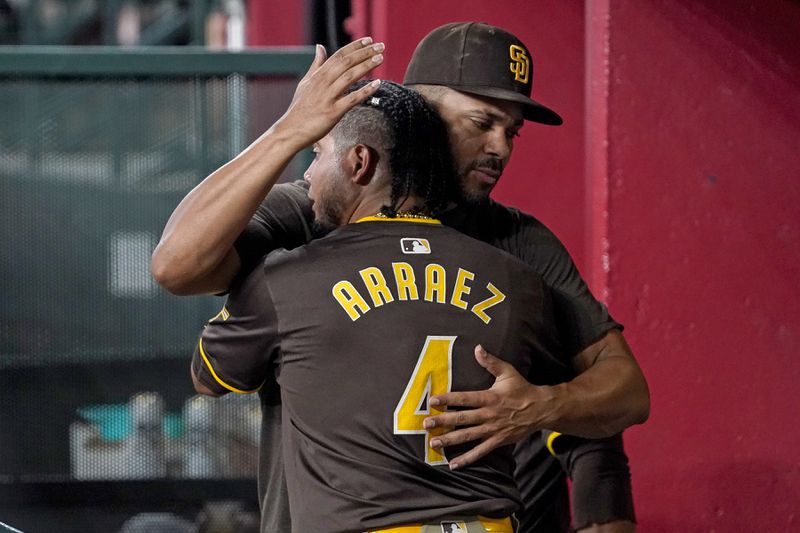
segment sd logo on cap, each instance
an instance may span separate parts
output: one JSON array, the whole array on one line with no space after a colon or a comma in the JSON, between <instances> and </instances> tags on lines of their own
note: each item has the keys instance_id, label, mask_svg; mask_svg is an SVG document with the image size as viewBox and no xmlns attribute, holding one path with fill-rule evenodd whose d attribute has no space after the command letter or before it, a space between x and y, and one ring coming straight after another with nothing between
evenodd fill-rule
<instances>
[{"instance_id":1,"label":"sd logo on cap","mask_svg":"<svg viewBox=\"0 0 800 533\"><path fill-rule=\"evenodd\" d=\"M559 125L564 122L557 113L540 103L530 98L533 84L533 67L530 53L523 43L512 34L504 30L484 23L472 22L449 23L432 31L419 43L408 66L404 80L405 85L424 84L445 86L458 91L515 102L522 104L524 118L531 121L551 125Z\"/></svg>"}]
</instances>

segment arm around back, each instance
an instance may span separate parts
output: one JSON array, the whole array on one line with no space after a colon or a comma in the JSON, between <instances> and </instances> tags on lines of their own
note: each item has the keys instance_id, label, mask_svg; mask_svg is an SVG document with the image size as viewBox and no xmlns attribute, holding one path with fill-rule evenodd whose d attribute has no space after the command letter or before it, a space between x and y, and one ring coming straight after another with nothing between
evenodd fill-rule
<instances>
[{"instance_id":1,"label":"arm around back","mask_svg":"<svg viewBox=\"0 0 800 533\"><path fill-rule=\"evenodd\" d=\"M600 339L580 352L574 360L578 376L568 382L556 385L542 386L530 384L512 365L487 352L481 347L476 347L476 360L496 378L494 385L488 390L451 392L431 397L429 405L469 408L449 411L426 418L424 428L444 427L457 428L432 439L430 445L436 449L480 440L479 444L467 452L450 460L451 467L459 467L473 462L498 446L517 442L537 429L550 429L563 433L596 439L615 435L631 425L643 423L649 415L649 393L647 384L621 333L613 328Z\"/></svg>"},{"instance_id":2,"label":"arm around back","mask_svg":"<svg viewBox=\"0 0 800 533\"><path fill-rule=\"evenodd\" d=\"M576 531L597 533L604 532L622 533L635 530L635 517L629 463L625 453L621 434L601 439L586 439L544 430L542 438L548 450L559 462L572 481L571 490L573 525Z\"/></svg>"},{"instance_id":3,"label":"arm around back","mask_svg":"<svg viewBox=\"0 0 800 533\"><path fill-rule=\"evenodd\" d=\"M553 413L555 423L546 426L566 433L593 438L613 436L631 425L644 423L649 416L650 404L649 390L644 376L621 332L616 329L611 329L597 341L580 351L573 360L577 377L569 382L555 386L560 401Z\"/></svg>"}]
</instances>

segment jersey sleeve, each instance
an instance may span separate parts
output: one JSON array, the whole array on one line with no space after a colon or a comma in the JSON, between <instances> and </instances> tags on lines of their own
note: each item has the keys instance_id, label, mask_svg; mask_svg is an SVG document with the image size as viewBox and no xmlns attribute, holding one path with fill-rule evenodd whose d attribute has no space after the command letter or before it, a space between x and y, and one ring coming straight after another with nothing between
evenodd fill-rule
<instances>
[{"instance_id":1,"label":"jersey sleeve","mask_svg":"<svg viewBox=\"0 0 800 533\"><path fill-rule=\"evenodd\" d=\"M519 229L516 233L514 245L520 258L540 274L545 282L552 291L554 302L555 318L561 341L568 353L574 355L598 340L611 329L623 329L622 325L613 319L605 305L596 299L581 276L566 248L550 230L535 218L521 213L517 213L517 222Z\"/></svg>"},{"instance_id":2,"label":"jersey sleeve","mask_svg":"<svg viewBox=\"0 0 800 533\"><path fill-rule=\"evenodd\" d=\"M611 317L606 307L593 296L565 247L551 230L533 216L490 200L477 206L456 208L442 215L442 222L464 233L501 249L525 263L539 275L552 292L554 301L555 319L560 341L565 351L571 357L598 340L611 329L622 329L622 325Z\"/></svg>"},{"instance_id":3,"label":"jersey sleeve","mask_svg":"<svg viewBox=\"0 0 800 533\"><path fill-rule=\"evenodd\" d=\"M291 249L298 247L321 235L313 224L314 216L311 208L312 202L308 197L308 185L302 179L289 183L276 184L263 201L243 232L237 239L234 244L242 264L241 272L247 273L254 268L267 253L280 248Z\"/></svg>"},{"instance_id":4,"label":"jersey sleeve","mask_svg":"<svg viewBox=\"0 0 800 533\"><path fill-rule=\"evenodd\" d=\"M625 453L621 434L601 439L586 439L550 431L542 431L542 438L548 450L560 463L572 482L571 492L573 513L573 526L577 531L593 524L602 524L619 520L636 521L635 516L628 459Z\"/></svg>"},{"instance_id":5,"label":"jersey sleeve","mask_svg":"<svg viewBox=\"0 0 800 533\"><path fill-rule=\"evenodd\" d=\"M207 387L218 394L231 392L243 394L257 392L266 381L273 376L280 347L277 316L270 295L263 268L256 268L240 283L233 287L221 311L208 322L201 334L193 356L192 367L196 378Z\"/></svg>"}]
</instances>

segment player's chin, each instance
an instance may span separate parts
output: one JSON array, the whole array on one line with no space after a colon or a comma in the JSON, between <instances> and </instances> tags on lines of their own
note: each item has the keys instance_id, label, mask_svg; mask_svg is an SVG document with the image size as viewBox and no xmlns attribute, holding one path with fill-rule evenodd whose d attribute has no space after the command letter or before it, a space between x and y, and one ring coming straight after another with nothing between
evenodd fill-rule
<instances>
[{"instance_id":1,"label":"player's chin","mask_svg":"<svg viewBox=\"0 0 800 533\"><path fill-rule=\"evenodd\" d=\"M466 203L480 203L487 200L499 180L499 177L490 176L482 172L473 170L462 177L461 184L462 200Z\"/></svg>"},{"instance_id":2,"label":"player's chin","mask_svg":"<svg viewBox=\"0 0 800 533\"><path fill-rule=\"evenodd\" d=\"M467 204L478 204L484 202L489 198L490 194L494 187L494 185L489 186L487 185L474 185L470 186L462 187L462 201Z\"/></svg>"}]
</instances>

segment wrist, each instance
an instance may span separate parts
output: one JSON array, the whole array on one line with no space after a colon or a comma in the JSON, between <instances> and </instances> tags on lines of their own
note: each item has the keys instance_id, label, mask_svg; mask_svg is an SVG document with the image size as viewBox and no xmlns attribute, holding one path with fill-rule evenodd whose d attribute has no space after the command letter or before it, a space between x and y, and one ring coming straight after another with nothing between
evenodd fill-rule
<instances>
[{"instance_id":1,"label":"wrist","mask_svg":"<svg viewBox=\"0 0 800 533\"><path fill-rule=\"evenodd\" d=\"M314 139L305 133L302 127L294 124L284 115L268 129L264 136L270 139L272 143L295 153L301 151L314 143L318 139Z\"/></svg>"},{"instance_id":2,"label":"wrist","mask_svg":"<svg viewBox=\"0 0 800 533\"><path fill-rule=\"evenodd\" d=\"M569 382L550 386L536 386L540 400L545 405L542 414L541 427L557 431L563 432L565 420L567 421L571 411L568 402L570 397Z\"/></svg>"}]
</instances>

